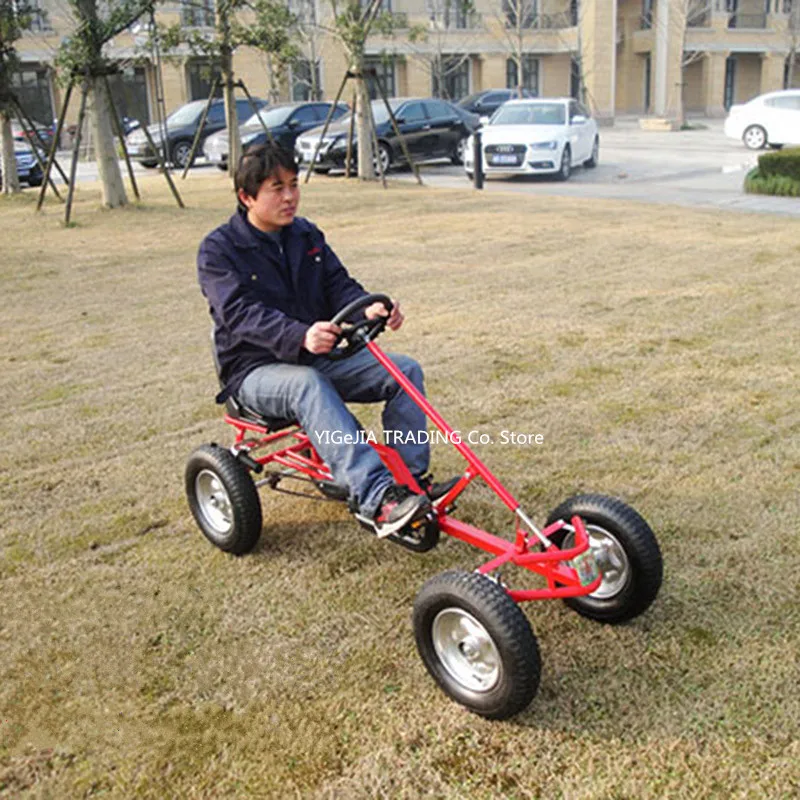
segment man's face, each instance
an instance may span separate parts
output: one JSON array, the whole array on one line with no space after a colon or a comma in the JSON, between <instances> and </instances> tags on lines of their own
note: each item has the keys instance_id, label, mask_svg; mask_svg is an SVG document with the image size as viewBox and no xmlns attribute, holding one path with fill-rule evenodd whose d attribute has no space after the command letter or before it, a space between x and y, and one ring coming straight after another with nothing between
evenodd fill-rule
<instances>
[{"instance_id":1,"label":"man's face","mask_svg":"<svg viewBox=\"0 0 800 800\"><path fill-rule=\"evenodd\" d=\"M273 232L292 223L298 207L300 193L297 175L279 166L274 173L261 183L257 194L254 198L239 189L238 197L248 210L247 216L250 223L260 230L267 232Z\"/></svg>"}]
</instances>

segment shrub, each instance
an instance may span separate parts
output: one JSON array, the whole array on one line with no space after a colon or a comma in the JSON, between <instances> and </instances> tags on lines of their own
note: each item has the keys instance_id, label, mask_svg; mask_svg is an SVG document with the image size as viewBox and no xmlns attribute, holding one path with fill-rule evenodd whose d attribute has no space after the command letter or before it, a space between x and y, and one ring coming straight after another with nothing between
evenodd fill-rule
<instances>
[{"instance_id":1,"label":"shrub","mask_svg":"<svg viewBox=\"0 0 800 800\"><path fill-rule=\"evenodd\" d=\"M800 148L792 148L761 155L758 160L759 169L762 175L767 176L786 176L800 182Z\"/></svg>"},{"instance_id":2,"label":"shrub","mask_svg":"<svg viewBox=\"0 0 800 800\"><path fill-rule=\"evenodd\" d=\"M800 197L800 181L786 175L777 174L765 175L759 167L755 167L747 174L744 184L744 188L747 193L794 197Z\"/></svg>"}]
</instances>

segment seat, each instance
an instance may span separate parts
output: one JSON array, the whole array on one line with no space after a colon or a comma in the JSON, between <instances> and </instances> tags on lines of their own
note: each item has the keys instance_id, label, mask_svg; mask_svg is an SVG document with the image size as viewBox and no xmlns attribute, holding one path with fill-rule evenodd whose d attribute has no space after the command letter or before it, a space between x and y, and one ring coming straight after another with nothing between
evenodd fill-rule
<instances>
[{"instance_id":1,"label":"seat","mask_svg":"<svg viewBox=\"0 0 800 800\"><path fill-rule=\"evenodd\" d=\"M244 405L231 395L225 401L225 405L228 415L234 419L245 421L264 427L269 432L275 432L290 427L298 425L297 421L288 419L268 417ZM214 337L214 328L212 324L211 335L211 351L217 377L221 388L225 389L221 379L221 370Z\"/></svg>"}]
</instances>

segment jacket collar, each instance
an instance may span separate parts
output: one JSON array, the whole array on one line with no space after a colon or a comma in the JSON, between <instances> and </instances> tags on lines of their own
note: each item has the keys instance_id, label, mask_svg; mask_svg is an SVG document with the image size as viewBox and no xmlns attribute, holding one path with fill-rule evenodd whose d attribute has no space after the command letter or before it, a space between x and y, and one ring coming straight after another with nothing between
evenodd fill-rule
<instances>
[{"instance_id":1,"label":"jacket collar","mask_svg":"<svg viewBox=\"0 0 800 800\"><path fill-rule=\"evenodd\" d=\"M252 231L246 219L246 213L238 209L232 216L229 221L230 231L234 246L240 249L249 249L258 248L261 244ZM284 230L284 238L288 234L289 237L296 233L307 233L310 229L308 222L304 219L300 217L296 217L290 226Z\"/></svg>"}]
</instances>

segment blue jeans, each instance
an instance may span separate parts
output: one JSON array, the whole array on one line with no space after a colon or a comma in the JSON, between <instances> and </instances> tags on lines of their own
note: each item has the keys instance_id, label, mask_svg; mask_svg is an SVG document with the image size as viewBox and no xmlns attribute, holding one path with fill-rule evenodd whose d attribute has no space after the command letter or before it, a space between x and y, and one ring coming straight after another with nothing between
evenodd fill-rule
<instances>
[{"instance_id":1,"label":"blue jeans","mask_svg":"<svg viewBox=\"0 0 800 800\"><path fill-rule=\"evenodd\" d=\"M419 432L426 431L426 416L377 360L366 349L347 359L333 361L324 356L309 356L305 365L278 363L257 367L246 376L237 394L239 400L248 407L266 416L297 420L306 432L337 483L349 489L351 502L366 516L374 516L385 491L393 482L393 478L375 451L360 433L361 427L344 402L385 402L382 419L384 429L398 432L390 441L415 477L423 475L429 468L429 446ZM424 393L422 367L407 356L390 354L390 358L417 389ZM334 444L330 438L344 438L356 444Z\"/></svg>"}]
</instances>

